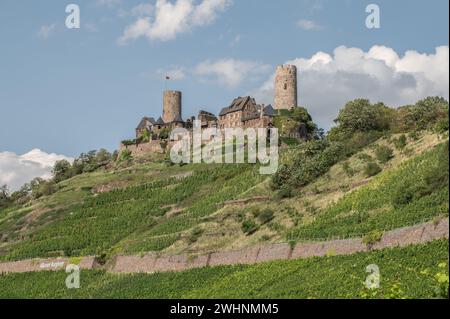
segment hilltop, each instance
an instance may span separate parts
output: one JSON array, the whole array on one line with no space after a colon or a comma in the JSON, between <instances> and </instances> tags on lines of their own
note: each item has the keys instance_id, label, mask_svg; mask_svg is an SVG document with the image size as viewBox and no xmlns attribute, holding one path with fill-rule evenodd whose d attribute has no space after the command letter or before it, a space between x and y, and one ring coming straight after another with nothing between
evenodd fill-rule
<instances>
[{"instance_id":1,"label":"hilltop","mask_svg":"<svg viewBox=\"0 0 450 319\"><path fill-rule=\"evenodd\" d=\"M48 182L42 181L27 193L11 196L0 209L0 259L4 261L41 257L61 257L96 256L100 264L108 264L119 254L143 254L151 252L194 255L244 248L266 243L291 243L362 237L368 245L376 243L386 231L448 217L448 102L439 98L428 98L413 105L395 109L363 100L350 101L337 116L337 125L324 137L307 117L294 112L279 112L274 121L281 131L293 121L301 122L312 130L311 140L300 140L282 137L280 167L274 176L259 175L257 164L203 164L171 165L164 154L149 153L135 158L126 152L114 154L91 154L91 162L78 160L72 165L57 163L54 180ZM151 284L167 279L167 286L180 278L202 280L211 277L249 278L249 284L263 271L270 278L290 278L288 269L294 269L309 278L316 267L329 268L331 263L341 263L344 271L360 260L374 260L383 265L382 252L369 252L364 254L300 261L284 261L265 265L222 267L176 274L132 276L134 282L147 282ZM165 297L223 296L228 297L250 296L259 297L352 297L344 292L334 294L326 287L331 277L308 292L288 289L282 293L271 284L267 286L240 288L239 293L222 294L233 280L224 279L213 285L215 289L205 295L193 282L189 284L192 290L179 294L170 294ZM420 259L418 271L430 268L437 273L439 264L448 260L448 242L437 241L418 247L395 249L386 253L391 259L401 258L406 266L414 262L408 257L411 253ZM421 282L423 293L410 285L413 278L398 270L403 280L399 284L407 296L430 296L435 281L426 279ZM45 281L43 274L8 275L0 280L0 292L12 280L18 283L33 277L38 282ZM113 287L119 279L101 270L88 273L94 289L97 280L110 282ZM81 294L106 296L106 286L97 291L87 290ZM364 292L352 282L348 293L354 296ZM134 286L130 285L126 296L136 296L133 292ZM365 271L361 267L359 276L365 277ZM52 280L62 275L55 272ZM428 260L423 256L434 255ZM383 297L390 297L385 290Z\"/></svg>"}]
</instances>

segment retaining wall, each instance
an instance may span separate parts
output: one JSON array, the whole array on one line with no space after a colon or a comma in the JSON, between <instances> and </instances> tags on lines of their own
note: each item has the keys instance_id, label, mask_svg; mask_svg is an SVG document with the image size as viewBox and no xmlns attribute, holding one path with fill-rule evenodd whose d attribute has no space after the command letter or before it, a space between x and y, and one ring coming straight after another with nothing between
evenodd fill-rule
<instances>
[{"instance_id":1,"label":"retaining wall","mask_svg":"<svg viewBox=\"0 0 450 319\"><path fill-rule=\"evenodd\" d=\"M4 263L0 263L0 273L8 273L12 272L19 273L26 272L45 271L60 270L65 269L66 266L71 263L69 258L56 258L50 259L32 259L10 262ZM90 256L82 258L78 265L82 269L94 269L95 258Z\"/></svg>"},{"instance_id":2,"label":"retaining wall","mask_svg":"<svg viewBox=\"0 0 450 319\"><path fill-rule=\"evenodd\" d=\"M184 255L162 255L150 253L144 255L118 256L108 265L107 271L119 273L146 273L179 271L210 266L245 264L252 264L277 260L284 260L326 256L331 255L347 255L359 252L367 252L369 248L363 243L361 238L334 240L322 242L300 243L292 247L285 243L254 246L233 251L216 252L204 255L194 256ZM398 246L402 247L414 244L429 242L436 239L449 238L449 219L447 218L435 223L431 222L415 226L402 228L386 232L378 243L374 244L370 249L375 250L379 250ZM26 272L48 270L63 270L69 261L67 258L57 258L55 259L37 259L12 262L0 264L0 272ZM79 265L83 269L92 269L95 265L94 257L83 257Z\"/></svg>"}]
</instances>

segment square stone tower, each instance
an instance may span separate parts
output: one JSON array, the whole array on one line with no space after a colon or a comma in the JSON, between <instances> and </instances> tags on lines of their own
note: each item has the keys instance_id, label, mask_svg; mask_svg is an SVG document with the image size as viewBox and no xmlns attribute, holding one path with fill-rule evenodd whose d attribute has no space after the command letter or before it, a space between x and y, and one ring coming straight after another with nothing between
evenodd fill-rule
<instances>
[{"instance_id":1,"label":"square stone tower","mask_svg":"<svg viewBox=\"0 0 450 319\"><path fill-rule=\"evenodd\" d=\"M276 110L285 109L289 110L293 108L298 106L297 93L297 70L296 66L292 65L281 65L276 68L275 87L275 92L274 105Z\"/></svg>"}]
</instances>

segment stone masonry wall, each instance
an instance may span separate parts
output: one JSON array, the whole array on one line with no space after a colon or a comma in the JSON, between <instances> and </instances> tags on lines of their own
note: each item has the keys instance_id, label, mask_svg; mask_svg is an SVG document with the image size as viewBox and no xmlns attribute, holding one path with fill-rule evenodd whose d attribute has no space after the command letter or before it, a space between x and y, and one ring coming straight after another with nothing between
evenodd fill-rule
<instances>
[{"instance_id":1,"label":"stone masonry wall","mask_svg":"<svg viewBox=\"0 0 450 319\"><path fill-rule=\"evenodd\" d=\"M363 243L361 238L336 240L322 242L300 243L292 247L286 243L263 245L232 251L216 252L204 255L194 256L184 255L162 255L151 253L140 256L135 255L127 256L120 255L115 258L106 269L111 272L120 273L147 273L181 271L194 268L201 268L209 266L244 264L253 264L277 260L297 259L333 255L347 255L359 252L366 252L370 249ZM423 224L389 231L384 234L381 241L371 247L372 250L379 250L387 248L402 247L414 244L423 243L438 239L449 238L449 219L447 218L436 223L430 222ZM48 270L63 270L69 261L67 258L57 258L55 259L35 259L4 263L0 263L0 273L11 272L26 272ZM93 269L95 262L93 257L84 257L79 265L83 269Z\"/></svg>"}]
</instances>

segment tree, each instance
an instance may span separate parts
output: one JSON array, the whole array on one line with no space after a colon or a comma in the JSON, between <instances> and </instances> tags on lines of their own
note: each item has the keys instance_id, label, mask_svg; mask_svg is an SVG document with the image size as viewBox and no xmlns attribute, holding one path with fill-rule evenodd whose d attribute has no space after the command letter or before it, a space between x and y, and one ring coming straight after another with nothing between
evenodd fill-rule
<instances>
[{"instance_id":1,"label":"tree","mask_svg":"<svg viewBox=\"0 0 450 319\"><path fill-rule=\"evenodd\" d=\"M108 163L111 160L112 156L106 149L100 149L97 153L95 157L95 161L97 165L104 165Z\"/></svg>"},{"instance_id":2,"label":"tree","mask_svg":"<svg viewBox=\"0 0 450 319\"><path fill-rule=\"evenodd\" d=\"M375 105L370 104L369 100L365 99L357 99L347 103L344 108L340 110L338 116L335 121L342 130L348 133L359 132L366 132L372 130L380 130L380 105L373 106Z\"/></svg>"},{"instance_id":3,"label":"tree","mask_svg":"<svg viewBox=\"0 0 450 319\"><path fill-rule=\"evenodd\" d=\"M10 203L10 199L9 190L6 184L0 187L0 207L4 207L8 205Z\"/></svg>"},{"instance_id":4,"label":"tree","mask_svg":"<svg viewBox=\"0 0 450 319\"><path fill-rule=\"evenodd\" d=\"M70 177L71 165L67 160L61 160L56 162L54 166L52 171L55 182L59 182L64 180Z\"/></svg>"},{"instance_id":5,"label":"tree","mask_svg":"<svg viewBox=\"0 0 450 319\"><path fill-rule=\"evenodd\" d=\"M407 122L409 127L413 127L419 130L423 130L429 128L440 119L444 118L448 118L449 108L449 103L444 98L440 97L428 97L424 99L419 101L414 105L409 107L408 113L406 117Z\"/></svg>"}]
</instances>

